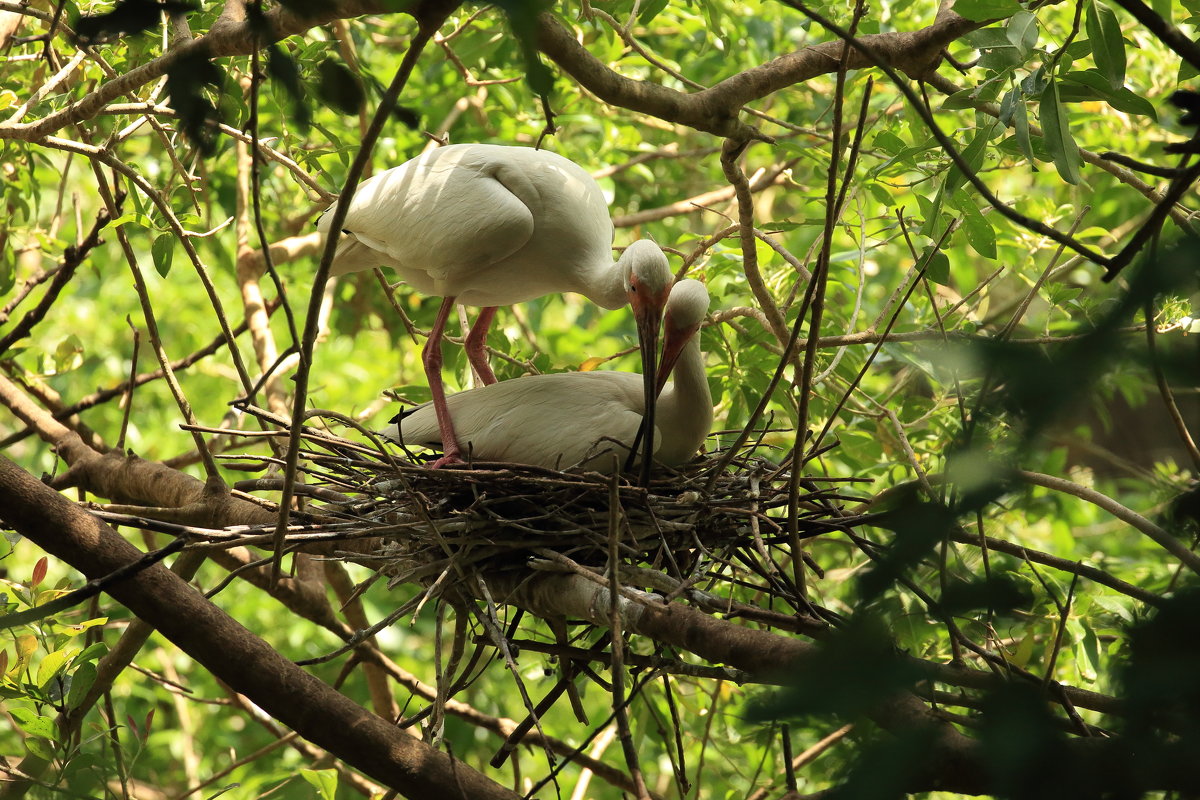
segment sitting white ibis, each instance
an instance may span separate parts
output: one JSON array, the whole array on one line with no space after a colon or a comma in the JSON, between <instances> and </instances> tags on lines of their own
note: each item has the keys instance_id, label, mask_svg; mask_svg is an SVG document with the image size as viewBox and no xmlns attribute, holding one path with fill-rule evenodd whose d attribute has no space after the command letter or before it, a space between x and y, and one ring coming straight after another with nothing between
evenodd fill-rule
<instances>
[{"instance_id":1,"label":"sitting white ibis","mask_svg":"<svg viewBox=\"0 0 1200 800\"><path fill-rule=\"evenodd\" d=\"M665 254L651 240L636 241L613 263L614 228L601 190L588 173L563 156L531 148L484 144L463 144L440 147L362 182L351 200L330 274L336 275L388 265L419 292L444 298L422 353L445 454L433 466L462 460L455 422L448 411L441 376L441 338L455 302L483 307L464 343L469 362L486 385L497 381L486 360L484 343L497 306L526 301L550 293L575 292L610 310L632 303L643 355L645 392L653 392L658 330L671 277ZM327 211L316 227L328 237L331 215Z\"/></svg>"},{"instance_id":2,"label":"sitting white ibis","mask_svg":"<svg viewBox=\"0 0 1200 800\"><path fill-rule=\"evenodd\" d=\"M578 466L607 473L622 462L643 420L644 405L642 377L633 373L597 371L548 374L517 378L451 395L446 399L462 443L475 460L501 461L561 469ZM709 432L713 417L712 403L697 332L709 305L709 296L702 282L685 278L672 287L667 305L662 360L658 369L657 387L661 392L652 453L655 460L669 466L682 464L694 455ZM436 416L430 402L395 417L382 435L408 445L437 447L440 441ZM662 387L674 367L674 380L664 391Z\"/></svg>"}]
</instances>

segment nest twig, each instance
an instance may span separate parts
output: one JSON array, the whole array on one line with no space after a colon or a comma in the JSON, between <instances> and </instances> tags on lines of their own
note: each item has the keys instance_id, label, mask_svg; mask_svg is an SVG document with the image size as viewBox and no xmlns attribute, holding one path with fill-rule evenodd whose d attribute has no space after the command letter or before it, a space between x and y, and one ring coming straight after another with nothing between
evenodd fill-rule
<instances>
[{"instance_id":1,"label":"nest twig","mask_svg":"<svg viewBox=\"0 0 1200 800\"><path fill-rule=\"evenodd\" d=\"M434 470L418 464L416 457L363 431L365 440L353 441L316 428L305 428L302 449L303 493L310 499L301 517L307 536L323 533L351 538L378 537L380 544L369 559L391 582L428 584L453 569L460 576L527 568L530 558L548 549L584 567L601 568L609 553L612 478L598 473L574 473L510 464L477 463ZM787 543L788 474L780 466L746 448L729 461L729 469L712 478L725 453L714 450L676 471L661 471L647 489L620 478L616 484L618 552L627 565L661 571L678 580L694 580L697 564L737 562L759 576L758 587L786 594L787 587L772 551ZM860 499L842 494L843 482L824 478L801 481L797 526L801 538L813 537L854 524L841 512L841 502ZM270 489L274 481L262 478L237 485L239 489ZM347 422L346 418L326 412L310 413ZM253 456L233 456L237 462L250 462Z\"/></svg>"}]
</instances>

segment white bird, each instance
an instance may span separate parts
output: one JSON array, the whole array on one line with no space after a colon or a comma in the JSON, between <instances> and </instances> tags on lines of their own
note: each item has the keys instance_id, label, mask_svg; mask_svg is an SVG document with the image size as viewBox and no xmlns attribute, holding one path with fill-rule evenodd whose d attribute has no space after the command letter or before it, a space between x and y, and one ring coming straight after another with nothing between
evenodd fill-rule
<instances>
[{"instance_id":1,"label":"white bird","mask_svg":"<svg viewBox=\"0 0 1200 800\"><path fill-rule=\"evenodd\" d=\"M608 473L623 461L644 417L642 377L633 373L597 371L560 373L522 377L450 395L448 403L463 445L476 460L509 462L561 469L577 466ZM673 286L667 303L662 362L658 370L659 390L674 366L674 381L660 393L653 459L669 466L682 464L694 455L709 432L713 417L712 403L697 332L709 305L709 296L702 282L686 278ZM437 421L430 402L398 415L381 434L396 442L436 448L440 442Z\"/></svg>"},{"instance_id":2,"label":"white bird","mask_svg":"<svg viewBox=\"0 0 1200 800\"><path fill-rule=\"evenodd\" d=\"M461 460L461 450L441 383L441 338L454 303L484 307L464 341L469 362L486 385L496 381L483 349L496 306L526 301L550 293L577 292L610 310L632 303L643 354L646 392L653 388L658 331L671 277L667 260L658 245L648 240L635 241L614 264L611 247L615 231L601 190L585 170L562 156L543 150L487 144L460 144L437 148L361 183L351 199L330 275L336 275L390 265L405 282L424 294L444 297L422 354L439 424L444 455L434 466ZM327 237L333 214L326 212L316 226Z\"/></svg>"}]
</instances>

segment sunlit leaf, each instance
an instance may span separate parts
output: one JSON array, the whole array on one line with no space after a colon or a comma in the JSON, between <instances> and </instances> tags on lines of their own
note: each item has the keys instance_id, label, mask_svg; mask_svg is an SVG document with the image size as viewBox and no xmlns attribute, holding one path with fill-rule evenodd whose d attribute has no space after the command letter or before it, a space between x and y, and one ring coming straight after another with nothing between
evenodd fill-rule
<instances>
[{"instance_id":1,"label":"sunlit leaf","mask_svg":"<svg viewBox=\"0 0 1200 800\"><path fill-rule=\"evenodd\" d=\"M67 662L68 656L67 652L63 650L57 650L47 654L41 661L38 667L36 681L39 686L44 688L63 668Z\"/></svg>"},{"instance_id":2,"label":"sunlit leaf","mask_svg":"<svg viewBox=\"0 0 1200 800\"><path fill-rule=\"evenodd\" d=\"M1002 19L1009 17L1022 10L1020 4L1015 0L958 0L953 9L962 16L970 20L979 21Z\"/></svg>"},{"instance_id":3,"label":"sunlit leaf","mask_svg":"<svg viewBox=\"0 0 1200 800\"><path fill-rule=\"evenodd\" d=\"M318 796L325 800L335 800L338 781L338 775L336 770L332 769L315 770L309 769L301 769L300 773L304 780L317 790Z\"/></svg>"},{"instance_id":4,"label":"sunlit leaf","mask_svg":"<svg viewBox=\"0 0 1200 800\"><path fill-rule=\"evenodd\" d=\"M22 730L30 736L48 739L53 739L55 735L55 727L53 719L47 716L40 715L31 709L19 707L12 707L8 712L14 719Z\"/></svg>"},{"instance_id":5,"label":"sunlit leaf","mask_svg":"<svg viewBox=\"0 0 1200 800\"><path fill-rule=\"evenodd\" d=\"M1010 18L1006 26L1005 32L1008 40L1025 58L1036 48L1038 37L1038 27L1037 18L1031 13L1027 11L1019 11Z\"/></svg>"}]
</instances>

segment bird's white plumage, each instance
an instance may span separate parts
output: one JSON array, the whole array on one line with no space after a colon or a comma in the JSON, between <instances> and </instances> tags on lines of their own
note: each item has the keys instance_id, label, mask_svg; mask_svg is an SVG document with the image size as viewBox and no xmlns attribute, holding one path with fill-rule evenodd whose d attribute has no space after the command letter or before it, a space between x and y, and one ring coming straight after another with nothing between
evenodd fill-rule
<instances>
[{"instance_id":1,"label":"bird's white plumage","mask_svg":"<svg viewBox=\"0 0 1200 800\"><path fill-rule=\"evenodd\" d=\"M596 371L537 375L506 381L452 395L446 399L463 449L478 461L504 461L561 469L579 466L607 473L624 461L642 419L644 405L642 376L633 373ZM712 425L712 405L697 335L692 335L684 346L672 380L658 400L654 448L655 460L668 465L680 465L696 453ZM702 283L686 279L673 286L667 305L668 336L692 334L706 313L709 297ZM425 403L382 431L385 437L411 445L437 447L441 440L433 405Z\"/></svg>"},{"instance_id":2,"label":"bird's white plumage","mask_svg":"<svg viewBox=\"0 0 1200 800\"><path fill-rule=\"evenodd\" d=\"M437 148L362 182L351 200L331 274L339 274L389 265L409 284L424 294L455 297L457 302L478 306L508 305L552 293L579 292L610 310L625 305L627 270L615 269L611 249L615 233L602 191L586 171L566 158L544 150L489 144L461 144ZM328 236L331 213L319 220L318 229Z\"/></svg>"},{"instance_id":3,"label":"bird's white plumage","mask_svg":"<svg viewBox=\"0 0 1200 800\"><path fill-rule=\"evenodd\" d=\"M444 297L422 355L446 453L435 465L459 460L461 449L441 383L441 337L455 302L486 307L463 344L473 369L485 384L495 382L483 345L496 308L552 293L579 292L605 308L614 309L632 303L644 349L652 347L671 274L662 249L648 239L631 244L615 263L611 252L614 230L603 195L594 180L579 165L553 153L529 148L467 143L437 148L363 182L351 199L340 231L331 231L332 215L327 213L317 223L322 234L339 236L331 275L389 265L418 292Z\"/></svg>"}]
</instances>

